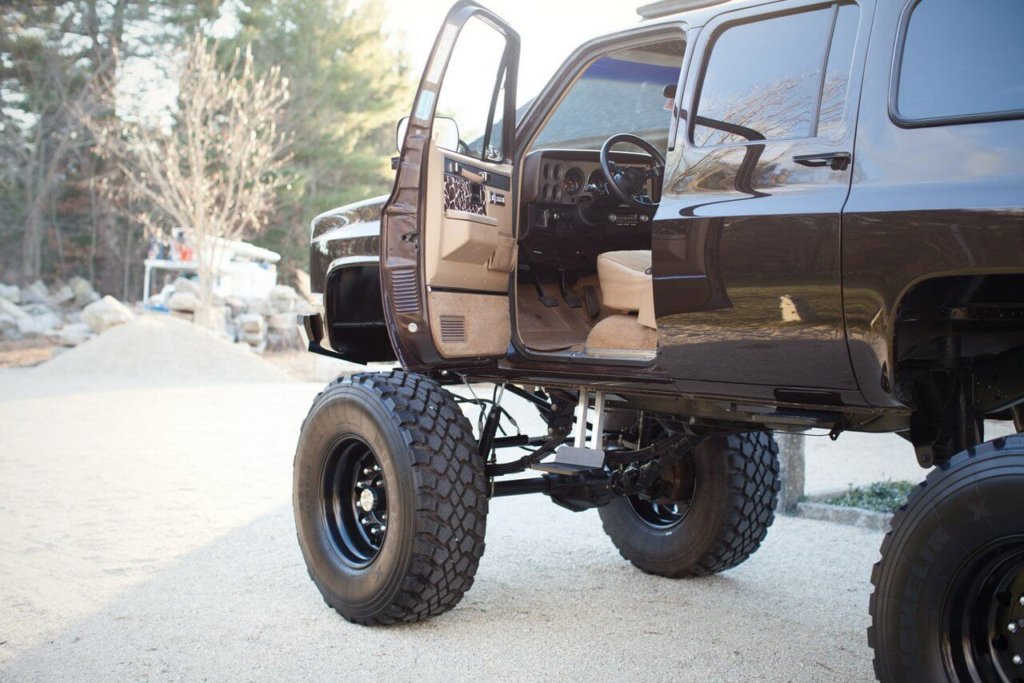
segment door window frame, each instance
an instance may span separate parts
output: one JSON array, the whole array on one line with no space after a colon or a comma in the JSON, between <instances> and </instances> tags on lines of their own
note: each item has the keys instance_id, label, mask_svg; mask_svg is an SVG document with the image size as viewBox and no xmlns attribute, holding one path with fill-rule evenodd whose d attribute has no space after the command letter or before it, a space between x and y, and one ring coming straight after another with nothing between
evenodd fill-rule
<instances>
[{"instance_id":1,"label":"door window frame","mask_svg":"<svg viewBox=\"0 0 1024 683\"><path fill-rule=\"evenodd\" d=\"M669 134L668 149L673 148L673 134L678 114L691 47L685 22L673 22L651 26L642 27L625 32L588 41L579 46L563 63L534 99L534 103L524 115L517 129L516 153L514 157L517 168L530 147L571 89L595 61L613 52L680 38L685 42L685 52L681 63L676 95L670 117L666 123Z\"/></svg>"},{"instance_id":2,"label":"door window frame","mask_svg":"<svg viewBox=\"0 0 1024 683\"><path fill-rule=\"evenodd\" d=\"M917 118L904 117L898 110L898 99L900 80L902 73L904 52L907 34L914 9L925 0L910 0L903 9L899 20L890 73L890 83L888 97L888 114L893 123L902 128L916 128L986 122L1012 120L1024 118L1024 109L1020 109L964 114L953 114L935 117Z\"/></svg>"},{"instance_id":3,"label":"door window frame","mask_svg":"<svg viewBox=\"0 0 1024 683\"><path fill-rule=\"evenodd\" d=\"M506 43L491 92L492 105L504 82L504 101L502 105L502 159L487 159L483 152L478 160L493 164L509 164L514 157L516 138L515 114L520 44L518 37L509 35L502 26L494 21L497 17L484 7L468 3L463 8L469 15L456 25L449 23L449 19L459 20L459 15L447 17L433 48L428 62L418 86L418 91L409 120L409 129L415 124L425 130L428 138L432 135L437 106L454 49L464 27L475 18L481 20L505 39ZM488 116L492 123L496 113L496 106L489 108ZM439 50L446 53L443 62L437 61ZM489 140L490 132L490 127L484 131L485 138ZM403 148L399 151L400 155L405 154L404 141ZM422 99L430 92L429 100ZM498 79L499 74L503 74L503 80ZM447 32L454 28L452 34ZM450 150L458 154L458 150Z\"/></svg>"},{"instance_id":4,"label":"door window frame","mask_svg":"<svg viewBox=\"0 0 1024 683\"><path fill-rule=\"evenodd\" d=\"M693 80L692 92L686 94L686 101L690 106L679 113L686 118L686 125L680 129L685 131L685 145L693 149L711 150L755 144L786 143L819 140L831 141L845 139L854 125L862 80L863 63L866 52L867 35L870 29L873 6L870 0L847 0L859 9L856 35L850 64L849 80L841 124L834 134L826 136L818 136L821 103L832 43L837 23L840 6L845 0L791 0L773 5L770 13L764 12L764 7L749 8L725 13L709 21L702 31L693 52L699 56ZM735 141L709 145L697 145L694 135L699 115L699 106L708 66L718 37L732 26L762 21L833 6L832 25L819 62L822 70L815 103L812 134L793 137ZM688 112L697 112L693 117Z\"/></svg>"}]
</instances>

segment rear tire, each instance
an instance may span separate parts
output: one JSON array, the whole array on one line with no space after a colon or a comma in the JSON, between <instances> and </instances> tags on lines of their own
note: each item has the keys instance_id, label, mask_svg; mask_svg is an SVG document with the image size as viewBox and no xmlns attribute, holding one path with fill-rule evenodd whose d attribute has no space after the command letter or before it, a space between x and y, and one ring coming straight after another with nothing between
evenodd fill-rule
<instances>
[{"instance_id":1,"label":"rear tire","mask_svg":"<svg viewBox=\"0 0 1024 683\"><path fill-rule=\"evenodd\" d=\"M735 567L750 557L759 547L773 521L779 486L778 447L770 434L761 431L713 438L706 441L691 453L695 483L690 504L662 505L630 497L617 498L599 510L604 529L622 556L644 572L672 578L703 576Z\"/></svg>"},{"instance_id":2,"label":"rear tire","mask_svg":"<svg viewBox=\"0 0 1024 683\"><path fill-rule=\"evenodd\" d=\"M895 515L881 546L881 559L871 572L874 589L869 605L872 621L867 640L875 652L875 672L880 681L1024 681L1024 435L994 440L958 454L931 472Z\"/></svg>"},{"instance_id":3,"label":"rear tire","mask_svg":"<svg viewBox=\"0 0 1024 683\"><path fill-rule=\"evenodd\" d=\"M487 509L484 464L478 456L470 425L451 395L427 377L398 372L358 374L332 383L316 398L301 430L294 463L294 510L298 540L311 578L327 603L349 621L366 625L421 621L453 608L472 584L483 551Z\"/></svg>"}]
</instances>

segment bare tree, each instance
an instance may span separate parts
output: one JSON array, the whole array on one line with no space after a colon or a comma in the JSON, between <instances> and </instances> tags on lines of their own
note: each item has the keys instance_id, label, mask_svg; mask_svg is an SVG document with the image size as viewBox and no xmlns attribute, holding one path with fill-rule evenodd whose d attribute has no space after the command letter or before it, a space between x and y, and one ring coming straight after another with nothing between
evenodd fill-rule
<instances>
[{"instance_id":1,"label":"bare tree","mask_svg":"<svg viewBox=\"0 0 1024 683\"><path fill-rule=\"evenodd\" d=\"M152 119L113 129L94 119L90 122L100 155L114 164L121 178L108 184L107 195L120 191L128 195L131 205L144 207L138 216L149 226L191 227L195 238L202 309L207 312L212 304L215 268L221 253L222 240L233 240L260 231L274 207L282 170L287 161L287 139L278 126L288 99L288 84L276 67L261 76L255 70L251 50L237 50L227 67L217 64L216 46L199 34L188 43L179 79L178 107L171 125Z\"/></svg>"}]
</instances>

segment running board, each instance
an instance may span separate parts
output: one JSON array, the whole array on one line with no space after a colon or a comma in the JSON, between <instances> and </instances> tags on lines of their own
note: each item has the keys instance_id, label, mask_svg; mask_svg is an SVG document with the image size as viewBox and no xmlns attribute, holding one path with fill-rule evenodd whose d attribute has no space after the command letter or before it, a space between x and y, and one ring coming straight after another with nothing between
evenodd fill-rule
<instances>
[{"instance_id":1,"label":"running board","mask_svg":"<svg viewBox=\"0 0 1024 683\"><path fill-rule=\"evenodd\" d=\"M542 462L531 465L531 469L553 474L571 475L604 470L605 456L604 452L590 448L567 446L563 445L556 451L554 460L546 463Z\"/></svg>"}]
</instances>

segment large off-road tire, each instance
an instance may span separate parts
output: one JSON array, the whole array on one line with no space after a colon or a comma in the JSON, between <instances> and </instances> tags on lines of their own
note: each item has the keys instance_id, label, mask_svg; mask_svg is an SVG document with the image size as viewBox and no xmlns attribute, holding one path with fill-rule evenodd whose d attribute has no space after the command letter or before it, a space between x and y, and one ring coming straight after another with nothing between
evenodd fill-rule
<instances>
[{"instance_id":1,"label":"large off-road tire","mask_svg":"<svg viewBox=\"0 0 1024 683\"><path fill-rule=\"evenodd\" d=\"M778 447L770 434L763 431L710 438L684 458L692 458L693 484L689 503L680 502L673 505L661 505L634 497L617 498L599 510L604 529L623 557L645 572L673 578L701 576L719 572L739 565L757 550L773 521L779 486Z\"/></svg>"},{"instance_id":2,"label":"large off-road tire","mask_svg":"<svg viewBox=\"0 0 1024 683\"><path fill-rule=\"evenodd\" d=\"M483 462L478 456L470 425L451 395L429 378L397 371L354 375L331 383L315 400L300 433L294 464L293 503L298 540L311 577L327 603L349 621L369 625L420 621L453 608L472 584L483 550L488 505Z\"/></svg>"},{"instance_id":3,"label":"large off-road tire","mask_svg":"<svg viewBox=\"0 0 1024 683\"><path fill-rule=\"evenodd\" d=\"M875 589L870 599L871 624L867 638L875 653L875 675L882 681L1024 681L1024 435L993 440L960 453L932 471L897 512L881 547L882 558L874 567L871 578Z\"/></svg>"}]
</instances>

